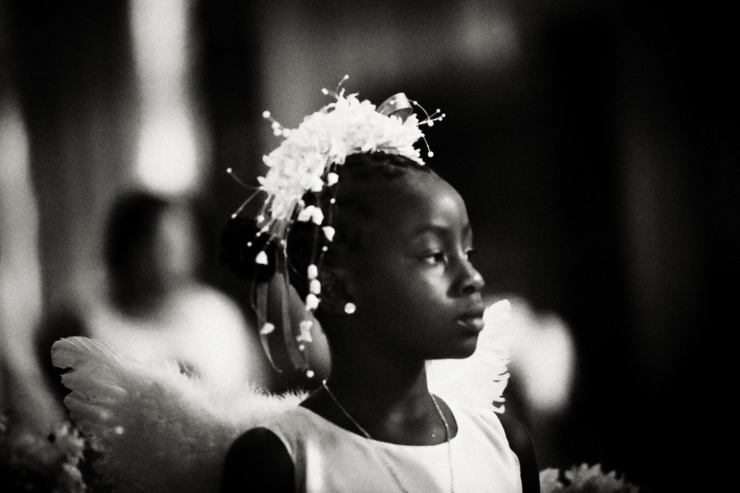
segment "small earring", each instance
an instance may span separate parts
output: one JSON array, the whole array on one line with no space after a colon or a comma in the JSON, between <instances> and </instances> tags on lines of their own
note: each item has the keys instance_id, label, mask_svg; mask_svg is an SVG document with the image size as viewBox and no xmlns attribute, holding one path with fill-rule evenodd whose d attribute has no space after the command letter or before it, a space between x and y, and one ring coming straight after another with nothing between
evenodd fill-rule
<instances>
[{"instance_id":1,"label":"small earring","mask_svg":"<svg viewBox=\"0 0 740 493\"><path fill-rule=\"evenodd\" d=\"M351 302L347 302L344 307L344 310L346 314L353 314L356 310L356 306L355 304Z\"/></svg>"}]
</instances>

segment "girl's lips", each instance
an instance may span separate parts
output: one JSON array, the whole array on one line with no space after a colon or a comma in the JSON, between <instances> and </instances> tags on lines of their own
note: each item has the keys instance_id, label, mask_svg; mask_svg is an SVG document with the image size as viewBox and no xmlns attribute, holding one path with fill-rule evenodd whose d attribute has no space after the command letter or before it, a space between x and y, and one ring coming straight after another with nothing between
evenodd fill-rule
<instances>
[{"instance_id":1,"label":"girl's lips","mask_svg":"<svg viewBox=\"0 0 740 493\"><path fill-rule=\"evenodd\" d=\"M482 316L478 315L466 315L458 318L458 323L476 332L480 332L483 328L484 324Z\"/></svg>"}]
</instances>

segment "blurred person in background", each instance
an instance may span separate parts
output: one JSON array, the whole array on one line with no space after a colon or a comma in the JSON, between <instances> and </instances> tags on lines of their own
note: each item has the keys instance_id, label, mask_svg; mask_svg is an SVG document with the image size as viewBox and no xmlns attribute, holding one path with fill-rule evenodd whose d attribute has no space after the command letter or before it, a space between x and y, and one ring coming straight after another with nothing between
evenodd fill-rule
<instances>
[{"instance_id":1,"label":"blurred person in background","mask_svg":"<svg viewBox=\"0 0 740 493\"><path fill-rule=\"evenodd\" d=\"M62 337L82 335L105 342L118 352L145 363L176 361L182 373L201 379L208 384L237 389L249 384L264 384L267 373L258 339L238 305L225 294L201 281L199 271L202 253L194 207L189 202L167 199L145 191L130 191L119 196L110 209L103 244L104 272L101 279L96 279L83 288L71 306L61 311L41 331L37 346L40 358L61 397L68 392L59 382L58 371L51 366L49 351L54 341Z\"/></svg>"}]
</instances>

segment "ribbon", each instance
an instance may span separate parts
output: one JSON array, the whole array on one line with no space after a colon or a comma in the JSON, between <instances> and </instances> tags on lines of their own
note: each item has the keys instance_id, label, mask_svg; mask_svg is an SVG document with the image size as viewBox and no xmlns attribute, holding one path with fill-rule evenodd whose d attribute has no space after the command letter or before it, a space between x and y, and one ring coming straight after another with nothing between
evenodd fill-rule
<instances>
[{"instance_id":1,"label":"ribbon","mask_svg":"<svg viewBox=\"0 0 740 493\"><path fill-rule=\"evenodd\" d=\"M413 112L413 108L411 103L408 99L405 94L401 92L390 97L377 107L376 111L386 116L397 116L404 122Z\"/></svg>"}]
</instances>

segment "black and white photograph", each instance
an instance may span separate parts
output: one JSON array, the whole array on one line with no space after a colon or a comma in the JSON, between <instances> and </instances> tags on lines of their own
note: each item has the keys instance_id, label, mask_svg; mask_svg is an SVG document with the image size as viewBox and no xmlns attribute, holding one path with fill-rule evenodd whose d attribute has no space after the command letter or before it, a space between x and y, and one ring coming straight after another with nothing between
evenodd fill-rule
<instances>
[{"instance_id":1,"label":"black and white photograph","mask_svg":"<svg viewBox=\"0 0 740 493\"><path fill-rule=\"evenodd\" d=\"M12 493L333 493L660 493L732 491L734 444L732 367L740 258L740 110L736 16L730 4L600 0L425 0L124 0L120 1L0 0L0 491Z\"/></svg>"}]
</instances>

